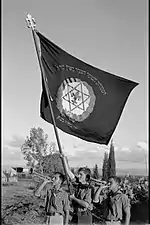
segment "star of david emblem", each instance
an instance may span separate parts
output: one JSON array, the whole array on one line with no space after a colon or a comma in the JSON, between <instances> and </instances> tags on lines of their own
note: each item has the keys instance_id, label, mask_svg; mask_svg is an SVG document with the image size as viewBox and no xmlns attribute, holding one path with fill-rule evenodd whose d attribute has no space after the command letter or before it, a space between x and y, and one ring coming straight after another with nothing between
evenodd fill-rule
<instances>
[{"instance_id":1,"label":"star of david emblem","mask_svg":"<svg viewBox=\"0 0 150 225\"><path fill-rule=\"evenodd\" d=\"M83 111L85 111L85 104L90 97L90 95L85 93L84 93L83 89L83 85L81 82L77 84L73 87L73 86L70 85L72 84L66 84L68 85L67 90L68 88L68 92L63 96L61 97L70 104L69 105L70 112L76 109L77 108Z\"/></svg>"},{"instance_id":2,"label":"star of david emblem","mask_svg":"<svg viewBox=\"0 0 150 225\"><path fill-rule=\"evenodd\" d=\"M93 91L92 87L85 81L81 81L80 79L76 78L67 78L67 79L63 81L58 90L57 97L56 102L57 100L57 107L59 110L61 114L66 114L71 120L80 122L87 118L93 110L95 103L96 98Z\"/></svg>"}]
</instances>

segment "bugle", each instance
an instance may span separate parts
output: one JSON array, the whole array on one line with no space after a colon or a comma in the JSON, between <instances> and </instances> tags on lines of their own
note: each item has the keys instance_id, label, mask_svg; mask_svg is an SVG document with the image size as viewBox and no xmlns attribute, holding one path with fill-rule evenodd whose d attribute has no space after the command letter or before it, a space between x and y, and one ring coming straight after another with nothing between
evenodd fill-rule
<instances>
[{"instance_id":1,"label":"bugle","mask_svg":"<svg viewBox=\"0 0 150 225\"><path fill-rule=\"evenodd\" d=\"M43 175L36 172L33 172L32 175L36 176L45 180L45 179L50 181L51 183L52 181L52 179L50 177L46 176Z\"/></svg>"},{"instance_id":2,"label":"bugle","mask_svg":"<svg viewBox=\"0 0 150 225\"><path fill-rule=\"evenodd\" d=\"M95 183L95 184L102 185L106 185L108 183L106 181L98 180L100 179L95 179L91 177L90 180L91 181Z\"/></svg>"}]
</instances>

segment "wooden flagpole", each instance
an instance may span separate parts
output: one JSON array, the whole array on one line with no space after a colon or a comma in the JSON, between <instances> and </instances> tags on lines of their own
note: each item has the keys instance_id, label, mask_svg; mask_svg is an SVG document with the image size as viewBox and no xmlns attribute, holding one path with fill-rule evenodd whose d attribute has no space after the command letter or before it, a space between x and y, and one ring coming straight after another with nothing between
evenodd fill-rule
<instances>
[{"instance_id":1,"label":"wooden flagpole","mask_svg":"<svg viewBox=\"0 0 150 225\"><path fill-rule=\"evenodd\" d=\"M34 18L29 14L28 14L26 18L28 28L31 28L34 41L35 46L38 59L38 60L40 67L41 72L43 79L46 92L49 106L50 111L52 119L52 121L57 142L63 165L66 178L69 191L71 193L69 182L69 179L67 173L66 165L65 165L63 153L59 137L56 125L55 119L51 102L52 98L50 92L50 91L47 85L47 80L45 75L40 55L40 51L38 45L35 32L36 23Z\"/></svg>"}]
</instances>

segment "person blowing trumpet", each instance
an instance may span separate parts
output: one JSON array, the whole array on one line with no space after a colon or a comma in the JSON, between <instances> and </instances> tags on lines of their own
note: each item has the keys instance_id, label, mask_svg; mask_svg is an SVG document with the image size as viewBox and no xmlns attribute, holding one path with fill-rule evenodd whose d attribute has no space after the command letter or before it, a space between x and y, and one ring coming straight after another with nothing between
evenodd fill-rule
<instances>
[{"instance_id":1,"label":"person blowing trumpet","mask_svg":"<svg viewBox=\"0 0 150 225\"><path fill-rule=\"evenodd\" d=\"M45 224L52 225L68 225L69 211L70 206L69 205L68 195L67 192L62 189L62 185L65 179L64 175L62 173L56 172L53 177L51 181L50 180L45 178L44 181L37 189L34 193L37 197L45 198L46 205L45 206L45 214L46 212Z\"/></svg>"},{"instance_id":2,"label":"person blowing trumpet","mask_svg":"<svg viewBox=\"0 0 150 225\"><path fill-rule=\"evenodd\" d=\"M123 194L119 189L120 180L119 178L114 176L115 177L110 177L108 181L108 186L109 186L108 190L110 190L105 193L101 194L103 190L103 186L100 186L95 193L95 195L93 201L93 202L102 204L101 203L103 202L104 206L104 216L106 223L106 225L121 225L121 224L123 220L123 211L125 216L124 221L124 225L129 225L130 219L130 202L127 196L128 195Z\"/></svg>"}]
</instances>

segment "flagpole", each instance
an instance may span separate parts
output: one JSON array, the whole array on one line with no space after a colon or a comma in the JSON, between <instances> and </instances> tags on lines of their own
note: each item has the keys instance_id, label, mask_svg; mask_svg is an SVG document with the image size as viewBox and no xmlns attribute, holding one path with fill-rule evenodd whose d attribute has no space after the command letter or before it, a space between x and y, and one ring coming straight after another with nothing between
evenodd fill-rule
<instances>
[{"instance_id":1,"label":"flagpole","mask_svg":"<svg viewBox=\"0 0 150 225\"><path fill-rule=\"evenodd\" d=\"M26 18L28 28L31 28L34 41L35 46L38 59L38 60L40 67L41 72L44 83L45 88L47 96L49 107L52 119L52 123L54 128L54 130L56 137L57 142L63 165L66 178L69 191L71 193L69 182L68 176L67 173L66 165L65 165L63 153L59 137L56 125L55 119L51 102L52 98L49 90L47 84L47 79L45 75L44 74L44 70L42 64L41 58L40 56L40 52L37 41L35 31L36 23L34 18L29 14L28 14Z\"/></svg>"}]
</instances>

